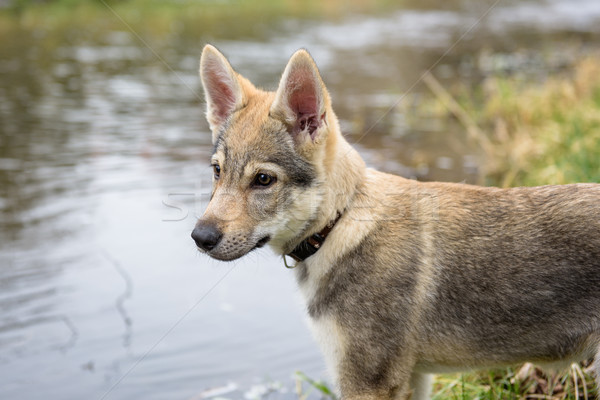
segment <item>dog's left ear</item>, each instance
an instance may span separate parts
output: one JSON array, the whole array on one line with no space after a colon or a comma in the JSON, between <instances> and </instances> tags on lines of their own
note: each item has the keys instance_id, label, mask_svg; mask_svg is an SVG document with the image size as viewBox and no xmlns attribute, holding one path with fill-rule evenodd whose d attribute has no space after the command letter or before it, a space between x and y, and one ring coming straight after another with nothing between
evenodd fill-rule
<instances>
[{"instance_id":1,"label":"dog's left ear","mask_svg":"<svg viewBox=\"0 0 600 400\"><path fill-rule=\"evenodd\" d=\"M319 140L322 127L326 124L326 105L329 101L329 96L320 76L317 66L307 50L298 50L290 59L283 74L273 103L269 114L285 123L297 144L302 144L309 141L314 142Z\"/></svg>"}]
</instances>

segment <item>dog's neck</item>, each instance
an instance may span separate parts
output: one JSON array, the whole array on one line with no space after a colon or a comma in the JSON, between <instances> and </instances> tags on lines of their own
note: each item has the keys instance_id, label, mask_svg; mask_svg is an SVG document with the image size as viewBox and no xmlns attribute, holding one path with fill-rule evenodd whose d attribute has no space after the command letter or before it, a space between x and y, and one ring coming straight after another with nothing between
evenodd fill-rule
<instances>
[{"instance_id":1,"label":"dog's neck","mask_svg":"<svg viewBox=\"0 0 600 400\"><path fill-rule=\"evenodd\" d=\"M284 250L284 254L290 253L297 246L312 235L321 231L336 218L337 213L346 213L358 189L364 181L366 168L365 163L355 150L345 139L340 132L337 120L334 115L330 124L332 128L329 132L320 164L324 168L321 172L323 183L323 191L320 203L313 218L308 223L303 231L291 241L287 245Z\"/></svg>"},{"instance_id":2,"label":"dog's neck","mask_svg":"<svg viewBox=\"0 0 600 400\"><path fill-rule=\"evenodd\" d=\"M338 211L342 211L348 208L353 199L358 187L364 182L366 166L364 162L353 147L349 144L341 134L338 129L334 129L331 136L328 141L325 162L326 191L321 206L321 215L318 221L319 226L324 226L335 216Z\"/></svg>"}]
</instances>

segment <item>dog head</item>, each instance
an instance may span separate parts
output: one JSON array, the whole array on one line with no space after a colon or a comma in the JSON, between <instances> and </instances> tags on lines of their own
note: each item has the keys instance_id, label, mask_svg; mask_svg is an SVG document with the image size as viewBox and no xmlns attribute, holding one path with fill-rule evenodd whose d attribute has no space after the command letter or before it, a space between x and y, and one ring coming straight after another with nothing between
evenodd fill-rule
<instances>
[{"instance_id":1,"label":"dog head","mask_svg":"<svg viewBox=\"0 0 600 400\"><path fill-rule=\"evenodd\" d=\"M198 221L192 235L199 249L220 260L234 260L269 242L281 254L288 252L316 217L323 197L321 188L325 175L328 138L333 130L339 129L331 108L329 96L314 61L307 51L299 50L289 60L276 92L266 92L256 88L246 79L233 70L226 58L213 46L207 45L203 51L200 63L200 74L206 97L207 117L212 133L214 152L211 159L213 171L213 184L211 198L205 213Z\"/></svg>"}]
</instances>

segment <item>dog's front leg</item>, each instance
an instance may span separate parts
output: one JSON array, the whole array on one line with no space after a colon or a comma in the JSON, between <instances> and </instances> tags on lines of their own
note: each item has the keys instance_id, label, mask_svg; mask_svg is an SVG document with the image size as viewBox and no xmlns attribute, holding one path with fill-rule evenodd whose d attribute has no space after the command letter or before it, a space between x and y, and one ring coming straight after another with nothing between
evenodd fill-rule
<instances>
[{"instance_id":1,"label":"dog's front leg","mask_svg":"<svg viewBox=\"0 0 600 400\"><path fill-rule=\"evenodd\" d=\"M410 396L410 400L428 400L431 398L432 384L432 375L419 373L414 372L411 376L410 383L410 387L412 395Z\"/></svg>"},{"instance_id":2,"label":"dog's front leg","mask_svg":"<svg viewBox=\"0 0 600 400\"><path fill-rule=\"evenodd\" d=\"M368 390L361 393L356 393L346 396L342 395L342 400L412 400L411 392L405 389L400 391L396 389L392 389L390 390Z\"/></svg>"},{"instance_id":3,"label":"dog's front leg","mask_svg":"<svg viewBox=\"0 0 600 400\"><path fill-rule=\"evenodd\" d=\"M422 390L423 386L423 380L414 383L422 383L413 388L413 379L411 376L410 369L405 369L399 366L407 364L400 363L384 366L380 365L375 370L366 363L360 364L347 365L340 372L340 387L342 400L404 400L415 399L419 400L426 399L429 392ZM418 394L419 397L413 397Z\"/></svg>"},{"instance_id":4,"label":"dog's front leg","mask_svg":"<svg viewBox=\"0 0 600 400\"><path fill-rule=\"evenodd\" d=\"M342 400L420 400L425 399L429 400L429 397L415 397L419 395L414 391L409 389L407 384L404 388L393 387L384 389L364 389L360 392L353 393L348 395L342 395Z\"/></svg>"}]
</instances>

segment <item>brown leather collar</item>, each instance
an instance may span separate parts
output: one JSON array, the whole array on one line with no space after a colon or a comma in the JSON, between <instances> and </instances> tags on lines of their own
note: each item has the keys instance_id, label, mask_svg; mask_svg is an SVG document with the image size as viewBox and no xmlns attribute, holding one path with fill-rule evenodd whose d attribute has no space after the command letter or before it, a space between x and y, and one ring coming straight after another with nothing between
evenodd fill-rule
<instances>
[{"instance_id":1,"label":"brown leather collar","mask_svg":"<svg viewBox=\"0 0 600 400\"><path fill-rule=\"evenodd\" d=\"M319 232L312 235L305 239L291 252L288 255L296 261L301 262L314 254L320 249L328 235L341 217L341 213L337 211L336 218L328 223L326 227Z\"/></svg>"}]
</instances>

